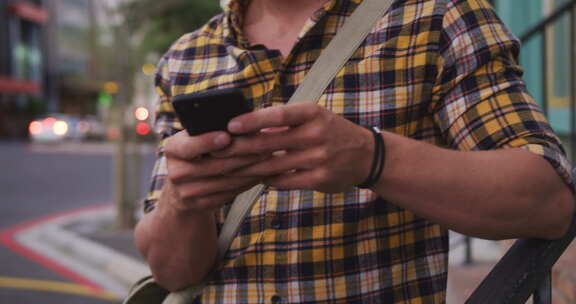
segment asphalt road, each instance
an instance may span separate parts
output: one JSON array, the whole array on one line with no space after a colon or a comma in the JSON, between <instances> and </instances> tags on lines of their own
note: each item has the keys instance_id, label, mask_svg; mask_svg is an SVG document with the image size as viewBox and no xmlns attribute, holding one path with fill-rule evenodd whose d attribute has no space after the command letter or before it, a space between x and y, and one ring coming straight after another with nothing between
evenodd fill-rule
<instances>
[{"instance_id":1,"label":"asphalt road","mask_svg":"<svg viewBox=\"0 0 576 304\"><path fill-rule=\"evenodd\" d=\"M16 225L60 212L112 201L113 160L110 147L102 144L92 145L72 145L39 147L26 143L0 142L0 195L2 202L0 206L0 232ZM23 254L0 244L0 303L57 303L61 304L74 303L118 303L106 296L95 295L80 284L72 281L38 264ZM141 190L143 194L153 162L153 153L147 153L142 158Z\"/></svg>"}]
</instances>

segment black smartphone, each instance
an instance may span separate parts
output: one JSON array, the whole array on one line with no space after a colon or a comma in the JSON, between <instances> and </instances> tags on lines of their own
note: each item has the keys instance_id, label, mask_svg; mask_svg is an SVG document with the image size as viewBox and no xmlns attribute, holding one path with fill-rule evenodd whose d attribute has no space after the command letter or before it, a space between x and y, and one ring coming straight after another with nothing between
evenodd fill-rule
<instances>
[{"instance_id":1,"label":"black smartphone","mask_svg":"<svg viewBox=\"0 0 576 304\"><path fill-rule=\"evenodd\" d=\"M177 115L180 121L190 136L194 136L213 131L226 131L229 121L235 117L252 111L253 107L245 98L241 90L237 88L224 89L212 90L199 93L177 95L172 102Z\"/></svg>"}]
</instances>

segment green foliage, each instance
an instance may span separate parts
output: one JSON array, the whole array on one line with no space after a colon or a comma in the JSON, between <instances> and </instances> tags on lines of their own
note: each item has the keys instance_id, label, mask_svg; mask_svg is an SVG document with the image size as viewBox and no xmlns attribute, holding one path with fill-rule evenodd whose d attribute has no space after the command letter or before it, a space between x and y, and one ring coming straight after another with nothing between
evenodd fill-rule
<instances>
[{"instance_id":1,"label":"green foliage","mask_svg":"<svg viewBox=\"0 0 576 304\"><path fill-rule=\"evenodd\" d=\"M193 31L203 25L212 17L221 12L218 0L132 0L125 5L121 9L126 18L126 25L131 33L143 33L144 37L142 45L140 45L141 51L147 52L164 53L174 41L184 34Z\"/></svg>"}]
</instances>

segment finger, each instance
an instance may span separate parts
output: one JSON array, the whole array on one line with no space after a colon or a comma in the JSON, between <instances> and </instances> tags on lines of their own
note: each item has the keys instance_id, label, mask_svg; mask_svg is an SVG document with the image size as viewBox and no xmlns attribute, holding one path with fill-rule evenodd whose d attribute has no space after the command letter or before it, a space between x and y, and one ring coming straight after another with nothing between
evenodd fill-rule
<instances>
[{"instance_id":1,"label":"finger","mask_svg":"<svg viewBox=\"0 0 576 304\"><path fill-rule=\"evenodd\" d=\"M209 210L215 210L221 207L228 202L232 201L237 194L236 192L221 192L217 193L193 200L180 200L177 207L181 210L185 211L196 210L200 210L204 211Z\"/></svg>"},{"instance_id":2,"label":"finger","mask_svg":"<svg viewBox=\"0 0 576 304\"><path fill-rule=\"evenodd\" d=\"M324 149L315 149L314 150L296 151L285 153L269 158L265 160L232 172L231 175L235 176L256 177L267 177L282 174L294 170L310 170L321 166L326 163L328 156Z\"/></svg>"},{"instance_id":3,"label":"finger","mask_svg":"<svg viewBox=\"0 0 576 304\"><path fill-rule=\"evenodd\" d=\"M266 108L261 110L245 114L235 118L229 123L228 128L229 132L236 134L247 134L257 132L263 129L276 127L293 126L301 125L319 115L324 109L316 104L305 102L292 104L290 105Z\"/></svg>"},{"instance_id":4,"label":"finger","mask_svg":"<svg viewBox=\"0 0 576 304\"><path fill-rule=\"evenodd\" d=\"M218 152L218 155L228 157L236 155L263 154L268 154L282 150L300 150L307 149L322 144L326 139L326 130L319 124L310 123L308 124L292 128L285 131L271 133L265 132L256 133L251 135L235 137L233 143L225 149Z\"/></svg>"},{"instance_id":5,"label":"finger","mask_svg":"<svg viewBox=\"0 0 576 304\"><path fill-rule=\"evenodd\" d=\"M286 149L296 142L293 138L294 128L289 131L272 133L259 133L251 135L235 137L234 142L225 149L213 154L217 157L231 157L235 156L259 154L260 155L268 155L276 151Z\"/></svg>"},{"instance_id":6,"label":"finger","mask_svg":"<svg viewBox=\"0 0 576 304\"><path fill-rule=\"evenodd\" d=\"M192 182L178 185L178 193L183 200L193 202L204 197L212 195L216 193L227 192L231 191L239 193L248 187L255 185L259 182L260 179L248 177L218 177L216 178L207 179L200 182Z\"/></svg>"},{"instance_id":7,"label":"finger","mask_svg":"<svg viewBox=\"0 0 576 304\"><path fill-rule=\"evenodd\" d=\"M176 159L169 159L167 163L168 174L171 180L175 183L182 183L189 182L204 178L225 175L233 171L262 161L268 158L270 156L252 155L227 158L214 158L208 157L192 161L188 161Z\"/></svg>"},{"instance_id":8,"label":"finger","mask_svg":"<svg viewBox=\"0 0 576 304\"><path fill-rule=\"evenodd\" d=\"M220 150L228 146L232 140L229 134L225 132L211 132L197 136L189 136L184 130L167 139L165 146L165 153L167 157L185 160L191 160L204 154Z\"/></svg>"},{"instance_id":9,"label":"finger","mask_svg":"<svg viewBox=\"0 0 576 304\"><path fill-rule=\"evenodd\" d=\"M214 210L220 208L225 204L234 200L236 196L248 190L258 183L253 183L237 189L230 191L214 193L197 199L193 201L189 202L184 201L184 205L185 204L189 206L193 209L195 208L205 210Z\"/></svg>"},{"instance_id":10,"label":"finger","mask_svg":"<svg viewBox=\"0 0 576 304\"><path fill-rule=\"evenodd\" d=\"M321 170L308 170L304 171L297 171L279 175L263 179L262 182L265 184L279 189L290 190L298 189L303 190L315 190L324 178L323 174Z\"/></svg>"}]
</instances>

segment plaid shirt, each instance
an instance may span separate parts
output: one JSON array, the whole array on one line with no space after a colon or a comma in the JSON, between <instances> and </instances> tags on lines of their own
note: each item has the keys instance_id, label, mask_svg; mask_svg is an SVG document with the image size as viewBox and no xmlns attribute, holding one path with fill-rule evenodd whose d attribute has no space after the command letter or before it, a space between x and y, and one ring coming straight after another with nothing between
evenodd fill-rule
<instances>
[{"instance_id":1,"label":"plaid shirt","mask_svg":"<svg viewBox=\"0 0 576 304\"><path fill-rule=\"evenodd\" d=\"M560 144L537 105L527 93L516 60L520 45L484 0L397 0L386 15L380 20L349 62L338 74L319 101L320 105L360 125L373 126L408 137L459 150L480 150L521 147L540 155L550 162L567 183L571 183L568 163ZM365 190L357 189L347 193L327 194L310 191L288 191L271 188L262 195L243 224L223 262L204 290L200 301L208 303L444 303L446 288L448 243L446 230ZM257 109L285 104L320 53L361 0L331 0L309 19L290 55L284 59L279 51L249 44L241 31L243 1L232 1L228 10L212 19L206 26L179 39L160 61L156 81L160 101L157 113L157 128L165 138L182 129L174 114L170 101L175 95L238 86ZM149 196L145 204L147 212L153 209L166 175L166 168L161 143ZM220 211L219 226L223 223L228 207Z\"/></svg>"}]
</instances>

